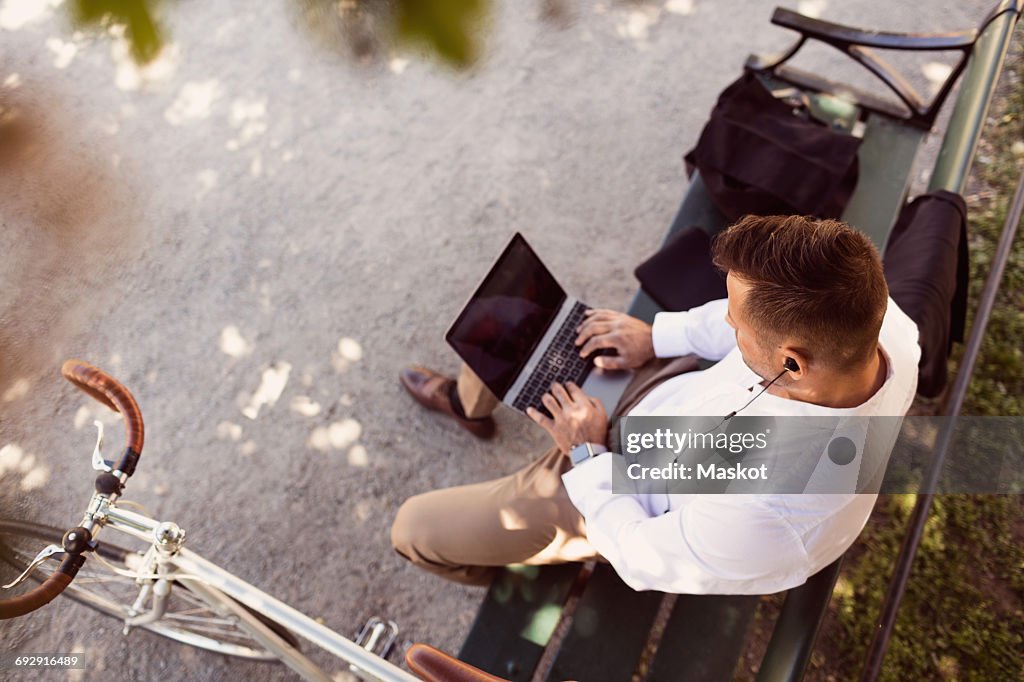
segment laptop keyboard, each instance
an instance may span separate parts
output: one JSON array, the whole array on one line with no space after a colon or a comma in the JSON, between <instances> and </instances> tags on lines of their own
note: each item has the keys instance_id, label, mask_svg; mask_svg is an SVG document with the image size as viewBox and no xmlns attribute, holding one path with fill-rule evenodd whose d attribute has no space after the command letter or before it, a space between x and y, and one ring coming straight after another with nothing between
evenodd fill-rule
<instances>
[{"instance_id":1,"label":"laptop keyboard","mask_svg":"<svg viewBox=\"0 0 1024 682\"><path fill-rule=\"evenodd\" d=\"M524 411L529 407L533 407L548 415L547 409L541 404L541 397L550 390L552 383L557 382L561 383L572 382L581 385L589 373L593 363L579 355L579 348L573 344L577 335L576 329L583 320L588 307L581 302L577 302L553 339L524 386L512 404L515 408Z\"/></svg>"}]
</instances>

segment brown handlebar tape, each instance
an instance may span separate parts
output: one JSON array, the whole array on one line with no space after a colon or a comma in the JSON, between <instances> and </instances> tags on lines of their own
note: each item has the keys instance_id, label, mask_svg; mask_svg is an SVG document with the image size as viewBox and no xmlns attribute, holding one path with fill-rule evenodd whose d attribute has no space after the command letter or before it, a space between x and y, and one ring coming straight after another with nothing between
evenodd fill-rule
<instances>
[{"instance_id":1,"label":"brown handlebar tape","mask_svg":"<svg viewBox=\"0 0 1024 682\"><path fill-rule=\"evenodd\" d=\"M30 592L20 596L6 600L0 600L0 619L6 619L18 617L31 612L45 605L61 594L72 581L72 576L62 572L55 572L44 582Z\"/></svg>"},{"instance_id":2,"label":"brown handlebar tape","mask_svg":"<svg viewBox=\"0 0 1024 682\"><path fill-rule=\"evenodd\" d=\"M137 403L128 389L115 379L103 371L85 362L73 359L65 362L61 370L63 376L84 392L122 415L125 421L127 446L136 453L142 453L144 439L144 429L142 415Z\"/></svg>"}]
</instances>

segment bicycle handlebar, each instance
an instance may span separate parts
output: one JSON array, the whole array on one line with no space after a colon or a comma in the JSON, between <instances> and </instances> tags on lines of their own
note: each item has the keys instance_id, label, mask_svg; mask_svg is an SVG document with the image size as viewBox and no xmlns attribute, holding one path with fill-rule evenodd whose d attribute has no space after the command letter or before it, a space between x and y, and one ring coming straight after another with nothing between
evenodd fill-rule
<instances>
[{"instance_id":1,"label":"bicycle handlebar","mask_svg":"<svg viewBox=\"0 0 1024 682\"><path fill-rule=\"evenodd\" d=\"M18 617L27 614L40 608L59 596L70 584L78 570L85 561L85 557L80 554L67 554L62 562L60 567L41 584L26 594L6 600L0 600L0 620Z\"/></svg>"},{"instance_id":2,"label":"bicycle handlebar","mask_svg":"<svg viewBox=\"0 0 1024 682\"><path fill-rule=\"evenodd\" d=\"M94 366L79 360L67 360L61 368L62 375L80 389L95 399L121 414L125 422L126 436L126 446L121 459L113 471L121 473L120 478L113 473L102 473L96 482L97 493L118 493L125 478L133 474L144 445L144 427L140 408L129 390L114 378ZM8 599L0 599L0 620L22 616L42 607L60 595L70 584L85 561L84 551L88 550L91 537L90 530L77 526L66 533L63 542L64 558L59 568L37 587L23 595Z\"/></svg>"},{"instance_id":3,"label":"bicycle handlebar","mask_svg":"<svg viewBox=\"0 0 1024 682\"><path fill-rule=\"evenodd\" d=\"M68 360L63 365L61 371L64 377L90 396L121 414L125 422L126 434L126 448L121 461L115 468L130 477L134 471L143 448L144 440L144 426L141 412L136 401L128 389L115 379L101 370L85 362L78 360Z\"/></svg>"}]
</instances>

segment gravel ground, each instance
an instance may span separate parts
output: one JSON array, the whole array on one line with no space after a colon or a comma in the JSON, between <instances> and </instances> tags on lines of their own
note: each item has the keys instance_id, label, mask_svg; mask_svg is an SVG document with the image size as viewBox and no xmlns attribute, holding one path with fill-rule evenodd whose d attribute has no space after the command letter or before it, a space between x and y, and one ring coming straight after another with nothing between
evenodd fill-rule
<instances>
[{"instance_id":1,"label":"gravel ground","mask_svg":"<svg viewBox=\"0 0 1024 682\"><path fill-rule=\"evenodd\" d=\"M413 404L397 385L396 373L411 360L456 370L441 334L513 230L523 231L569 290L595 305L624 308L636 286L631 268L656 248L686 186L679 156L693 144L718 92L735 77L749 51L779 51L792 37L767 21L777 0L568 3L560 21L543 20L542 3L498 3L479 66L460 74L413 55L380 55L359 61L322 48L298 18L297 3L164 3L171 43L160 62L140 72L125 59L124 43L115 37L76 34L57 3L0 1L0 216L0 498L4 514L66 527L79 519L91 489L92 419L118 420L61 379L57 369L66 357L79 357L110 371L133 390L147 419L147 450L126 495L189 530L189 547L345 634L376 613L398 620L405 638L457 651L483 592L446 583L408 568L390 549L387 533L394 510L411 493L511 473L546 443L543 434L516 413L500 411L498 440L488 446ZM177 645L140 631L123 638L115 622L61 601L25 618L0 624L5 650L23 652L87 651L86 677L266 680L291 677L282 666L242 663ZM797 5L832 21L898 30L941 30L973 27L988 10L989 0L917 2L808 0ZM820 48L799 63L806 68L869 83L836 53ZM914 85L928 89L931 58L906 62ZM936 138L920 164L930 168Z\"/></svg>"}]
</instances>

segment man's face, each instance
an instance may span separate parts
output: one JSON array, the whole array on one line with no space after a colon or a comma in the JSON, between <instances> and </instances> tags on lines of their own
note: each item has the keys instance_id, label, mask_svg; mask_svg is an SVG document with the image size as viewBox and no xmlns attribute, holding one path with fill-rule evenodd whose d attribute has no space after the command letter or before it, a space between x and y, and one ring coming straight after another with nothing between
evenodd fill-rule
<instances>
[{"instance_id":1,"label":"man's face","mask_svg":"<svg viewBox=\"0 0 1024 682\"><path fill-rule=\"evenodd\" d=\"M766 379L774 378L782 368L774 369L771 350L749 322L745 314L745 307L750 285L730 272L726 278L728 297L728 309L725 320L735 331L737 344L744 362L753 372Z\"/></svg>"}]
</instances>

